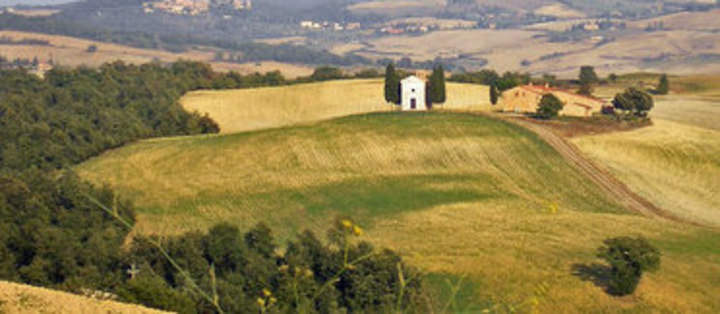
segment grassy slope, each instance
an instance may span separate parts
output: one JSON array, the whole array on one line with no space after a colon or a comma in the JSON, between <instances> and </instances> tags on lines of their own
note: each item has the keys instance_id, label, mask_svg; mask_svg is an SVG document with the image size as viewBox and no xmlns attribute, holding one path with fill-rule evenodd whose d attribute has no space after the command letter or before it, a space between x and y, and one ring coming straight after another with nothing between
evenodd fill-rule
<instances>
[{"instance_id":1,"label":"grassy slope","mask_svg":"<svg viewBox=\"0 0 720 314\"><path fill-rule=\"evenodd\" d=\"M697 222L720 226L720 132L657 119L654 126L620 134L610 134L580 138L575 141L583 151L606 166L620 179L641 195L649 199L662 208L678 215Z\"/></svg>"},{"instance_id":2,"label":"grassy slope","mask_svg":"<svg viewBox=\"0 0 720 314\"><path fill-rule=\"evenodd\" d=\"M639 312L669 311L706 312L719 309L720 252L717 245L720 235L709 231L626 214L565 163L557 154L532 134L520 128L482 116L446 113L418 114L385 113L349 117L306 126L211 137L195 137L141 142L106 154L78 167L78 173L95 182L106 182L137 201L141 213L136 232L170 234L207 227L219 221L227 221L246 227L259 221L269 222L285 237L304 227L320 231L337 215L350 215L367 227L369 240L398 250L414 264L430 272L469 277L476 285L472 299L514 303L527 300L540 283L549 285L549 293L540 299L540 310L574 312L632 310ZM572 274L574 267L595 263L593 252L603 238L620 235L645 235L662 248L665 255L661 272L647 276L635 297L619 299L607 296L601 288ZM559 212L553 215L548 209L551 203L559 204Z\"/></svg>"},{"instance_id":3,"label":"grassy slope","mask_svg":"<svg viewBox=\"0 0 720 314\"><path fill-rule=\"evenodd\" d=\"M110 301L102 301L62 292L56 291L24 285L0 281L0 313L12 314L17 313L72 313L83 314L106 313L167 313L161 311L153 310L135 305L126 304Z\"/></svg>"},{"instance_id":4,"label":"grassy slope","mask_svg":"<svg viewBox=\"0 0 720 314\"><path fill-rule=\"evenodd\" d=\"M670 77L672 91L670 95L655 97L656 105L651 114L655 122L654 126L630 132L583 137L573 140L583 152L608 168L635 191L665 209L701 223L720 226L720 95L718 91L720 80L718 76L701 75L688 77ZM658 81L659 74L639 73L621 77L620 85L651 86ZM600 95L608 98L622 90L621 86L599 88Z\"/></svg>"},{"instance_id":5,"label":"grassy slope","mask_svg":"<svg viewBox=\"0 0 720 314\"><path fill-rule=\"evenodd\" d=\"M396 109L384 101L382 80L371 79L367 80L356 80L334 81L273 88L247 89L224 91L201 91L190 93L180 101L188 110L208 113L220 123L223 133L229 133L285 126L327 119L346 115L376 111L390 111ZM448 83L448 101L441 107L452 109L486 110L490 107L487 87L478 85Z\"/></svg>"}]
</instances>

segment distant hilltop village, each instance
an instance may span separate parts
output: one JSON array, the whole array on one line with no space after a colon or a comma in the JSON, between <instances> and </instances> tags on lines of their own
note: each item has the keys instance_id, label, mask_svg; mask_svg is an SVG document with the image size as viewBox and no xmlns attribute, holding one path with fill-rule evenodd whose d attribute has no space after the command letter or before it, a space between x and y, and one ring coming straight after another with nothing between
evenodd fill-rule
<instances>
[{"instance_id":1,"label":"distant hilltop village","mask_svg":"<svg viewBox=\"0 0 720 314\"><path fill-rule=\"evenodd\" d=\"M214 8L229 7L238 10L248 10L252 9L252 0L164 0L160 1L154 1L143 3L144 12L147 14L151 14L157 12L167 13L179 15L198 15L207 13Z\"/></svg>"}]
</instances>

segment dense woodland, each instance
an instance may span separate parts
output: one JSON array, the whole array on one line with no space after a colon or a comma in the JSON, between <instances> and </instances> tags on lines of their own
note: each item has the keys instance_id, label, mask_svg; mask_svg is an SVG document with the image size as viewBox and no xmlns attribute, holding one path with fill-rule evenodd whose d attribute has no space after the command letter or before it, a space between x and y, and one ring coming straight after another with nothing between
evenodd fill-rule
<instances>
[{"instance_id":1,"label":"dense woodland","mask_svg":"<svg viewBox=\"0 0 720 314\"><path fill-rule=\"evenodd\" d=\"M394 252L375 250L370 244L353 242L352 237L363 231L346 220L331 229L327 242L307 232L286 245L286 254L278 255L275 250L280 244L273 239L270 229L261 225L245 233L230 225L218 225L207 234L194 233L168 239L136 238L128 250L124 244L134 221L133 205L119 197L106 187L94 187L75 176L70 167L104 151L143 138L219 132L217 124L209 117L187 112L177 103L182 94L194 89L255 87L293 83L287 81L278 73L247 75L214 73L207 64L180 61L171 65L149 64L138 66L115 62L98 68L55 68L42 79L21 69L0 71L0 231L0 279L84 293L91 291L110 292L121 300L185 313L282 311L333 312L343 309L356 312L378 312L413 306L419 302L422 284L402 262ZM321 80L337 71L325 67L303 81Z\"/></svg>"}]
</instances>

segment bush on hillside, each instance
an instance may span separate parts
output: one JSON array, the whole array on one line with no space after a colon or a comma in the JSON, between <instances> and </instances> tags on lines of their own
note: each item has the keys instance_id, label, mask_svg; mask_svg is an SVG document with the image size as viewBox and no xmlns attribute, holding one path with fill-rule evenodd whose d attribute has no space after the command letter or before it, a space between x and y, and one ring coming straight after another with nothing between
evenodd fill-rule
<instances>
[{"instance_id":1,"label":"bush on hillside","mask_svg":"<svg viewBox=\"0 0 720 314\"><path fill-rule=\"evenodd\" d=\"M610 276L608 286L610 293L618 295L625 295L632 294L639 283L643 273L647 271L653 272L659 268L661 255L658 249L652 246L646 239L642 238L619 237L605 240L603 246L598 249L598 256L608 262L611 267Z\"/></svg>"},{"instance_id":2,"label":"bush on hillside","mask_svg":"<svg viewBox=\"0 0 720 314\"><path fill-rule=\"evenodd\" d=\"M549 119L556 118L562 110L565 105L562 101L555 96L551 94L547 94L543 96L537 109L536 116L541 119Z\"/></svg>"},{"instance_id":3,"label":"bush on hillside","mask_svg":"<svg viewBox=\"0 0 720 314\"><path fill-rule=\"evenodd\" d=\"M344 74L341 69L334 67L324 66L322 67L316 68L314 72L309 78L313 81L322 81L342 79L346 78Z\"/></svg>"},{"instance_id":4,"label":"bush on hillside","mask_svg":"<svg viewBox=\"0 0 720 314\"><path fill-rule=\"evenodd\" d=\"M642 118L647 117L648 112L654 108L654 101L651 95L647 93L632 87L630 87L622 93L616 95L613 101L614 108L622 112L627 116L641 117Z\"/></svg>"}]
</instances>

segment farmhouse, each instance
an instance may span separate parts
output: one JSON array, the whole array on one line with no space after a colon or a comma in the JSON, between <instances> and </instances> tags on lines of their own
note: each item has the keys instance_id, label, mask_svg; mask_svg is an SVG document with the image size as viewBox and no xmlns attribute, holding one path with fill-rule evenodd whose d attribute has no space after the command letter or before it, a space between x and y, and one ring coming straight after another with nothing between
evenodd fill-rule
<instances>
[{"instance_id":1,"label":"farmhouse","mask_svg":"<svg viewBox=\"0 0 720 314\"><path fill-rule=\"evenodd\" d=\"M426 99L426 85L425 81L414 75L408 77L401 81L401 102L403 111L423 111L428 109Z\"/></svg>"},{"instance_id":2,"label":"farmhouse","mask_svg":"<svg viewBox=\"0 0 720 314\"><path fill-rule=\"evenodd\" d=\"M501 107L504 112L529 113L535 113L543 96L547 94L552 94L562 101L565 105L564 109L560 112L560 115L582 117L588 117L600 112L607 102L597 98L576 94L568 91L554 88L547 86L539 86L530 84L530 85L519 86L503 92L501 100Z\"/></svg>"}]
</instances>

